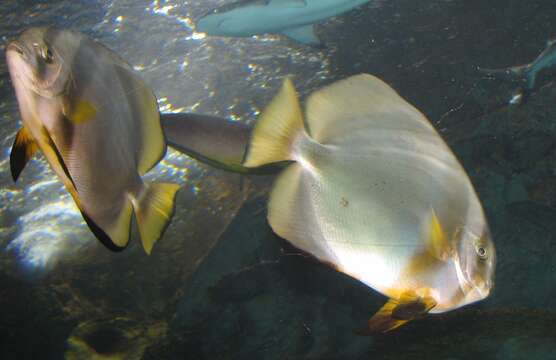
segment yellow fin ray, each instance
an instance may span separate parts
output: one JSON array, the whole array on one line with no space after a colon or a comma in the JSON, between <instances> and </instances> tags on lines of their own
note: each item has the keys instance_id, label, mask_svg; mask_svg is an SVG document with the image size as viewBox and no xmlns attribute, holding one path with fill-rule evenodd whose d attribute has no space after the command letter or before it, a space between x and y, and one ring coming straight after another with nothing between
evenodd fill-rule
<instances>
[{"instance_id":1,"label":"yellow fin ray","mask_svg":"<svg viewBox=\"0 0 556 360\"><path fill-rule=\"evenodd\" d=\"M412 320L429 312L437 304L433 297L426 290L422 296L413 291L406 291L400 295L399 299L391 299L368 321L368 333L387 332L395 329Z\"/></svg>"},{"instance_id":2,"label":"yellow fin ray","mask_svg":"<svg viewBox=\"0 0 556 360\"><path fill-rule=\"evenodd\" d=\"M429 224L428 235L426 239L427 243L427 249L430 254L435 258L442 261L446 261L452 256L453 250L451 245L434 210L432 210Z\"/></svg>"},{"instance_id":3,"label":"yellow fin ray","mask_svg":"<svg viewBox=\"0 0 556 360\"><path fill-rule=\"evenodd\" d=\"M176 193L180 187L178 184L164 183L152 183L145 186L138 198L134 198L132 201L143 246L146 253L150 255L155 242L161 237L174 213L174 202Z\"/></svg>"},{"instance_id":4,"label":"yellow fin ray","mask_svg":"<svg viewBox=\"0 0 556 360\"><path fill-rule=\"evenodd\" d=\"M249 146L243 165L247 167L256 167L268 164L292 160L291 148L296 135L304 130L303 117L301 109L294 86L291 80L287 78L284 82L280 91L266 108L253 129Z\"/></svg>"}]
</instances>

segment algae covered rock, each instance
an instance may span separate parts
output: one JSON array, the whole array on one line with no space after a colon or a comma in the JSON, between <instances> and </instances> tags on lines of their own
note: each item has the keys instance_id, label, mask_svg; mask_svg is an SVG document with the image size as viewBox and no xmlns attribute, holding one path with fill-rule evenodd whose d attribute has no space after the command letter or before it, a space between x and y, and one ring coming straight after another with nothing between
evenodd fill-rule
<instances>
[{"instance_id":1,"label":"algae covered rock","mask_svg":"<svg viewBox=\"0 0 556 360\"><path fill-rule=\"evenodd\" d=\"M65 352L65 359L69 360L92 359L96 360L109 359L134 360L141 359L146 348L158 339L165 336L166 330L166 323L152 323L135 321L131 319L118 317L120 318L115 318L100 320L92 320L79 324L72 332L67 342L68 346Z\"/></svg>"}]
</instances>

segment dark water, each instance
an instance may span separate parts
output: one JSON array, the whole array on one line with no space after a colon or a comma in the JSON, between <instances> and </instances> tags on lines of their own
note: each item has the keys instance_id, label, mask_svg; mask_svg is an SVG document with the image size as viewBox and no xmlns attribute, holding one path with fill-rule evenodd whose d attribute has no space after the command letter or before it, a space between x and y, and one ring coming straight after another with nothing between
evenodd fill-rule
<instances>
[{"instance_id":1,"label":"dark water","mask_svg":"<svg viewBox=\"0 0 556 360\"><path fill-rule=\"evenodd\" d=\"M0 4L0 33L4 44L28 26L50 25L82 31L105 43L128 60L154 89L163 110L193 111L230 117L233 121L252 122L274 93L285 75L292 75L302 95L334 80L364 71L381 77L424 113L439 128L466 168L486 210L498 255L496 286L488 300L442 315L429 316L383 336L362 337L355 334L387 299L360 283L302 255L270 231L265 218L266 193L273 178L244 178L209 168L172 151L151 177L176 180L183 184L174 221L152 255L146 258L136 241L124 253L113 255L96 243L63 188L39 156L28 165L17 184L12 183L7 158L18 124L17 106L4 61L0 62L0 129L2 152L0 159L0 358L13 359L101 358L113 354L135 359L556 359L556 265L555 254L556 194L556 120L554 72L544 72L526 104L511 107L508 102L517 85L483 78L475 67L497 68L531 62L544 47L547 39L556 37L556 3L552 1L448 1L382 0L321 24L317 29L327 48L309 48L277 36L242 39L204 38L193 32L193 19L226 1L5 1Z\"/></svg>"}]
</instances>

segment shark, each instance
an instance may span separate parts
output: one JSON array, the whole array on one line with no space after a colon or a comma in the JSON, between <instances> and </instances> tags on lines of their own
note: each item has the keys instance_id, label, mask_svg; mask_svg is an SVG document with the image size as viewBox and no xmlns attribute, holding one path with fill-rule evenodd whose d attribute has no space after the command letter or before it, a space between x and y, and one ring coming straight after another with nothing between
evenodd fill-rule
<instances>
[{"instance_id":1,"label":"shark","mask_svg":"<svg viewBox=\"0 0 556 360\"><path fill-rule=\"evenodd\" d=\"M520 83L520 92L512 98L511 103L516 103L522 100L522 96L529 94L534 90L538 74L545 70L556 67L556 38L547 41L545 49L530 63L518 66L498 69L490 69L478 67L478 71L491 78L510 81Z\"/></svg>"},{"instance_id":2,"label":"shark","mask_svg":"<svg viewBox=\"0 0 556 360\"><path fill-rule=\"evenodd\" d=\"M248 37L265 34L281 34L303 44L314 45L322 45L321 41L315 33L314 24L349 11L369 2L371 0L242 0L213 10L201 17L196 25L196 31L213 36L238 37Z\"/></svg>"}]
</instances>

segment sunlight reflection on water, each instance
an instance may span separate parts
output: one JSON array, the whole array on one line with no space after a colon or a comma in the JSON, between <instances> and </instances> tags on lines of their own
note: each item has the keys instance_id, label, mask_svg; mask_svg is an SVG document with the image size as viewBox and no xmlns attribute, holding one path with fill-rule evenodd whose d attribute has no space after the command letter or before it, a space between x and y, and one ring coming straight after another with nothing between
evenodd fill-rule
<instances>
[{"instance_id":1,"label":"sunlight reflection on water","mask_svg":"<svg viewBox=\"0 0 556 360\"><path fill-rule=\"evenodd\" d=\"M102 14L96 21L94 16L59 17L64 13L85 14L87 3L78 4L67 1L58 1L52 8L39 5L21 10L17 2L7 2L4 6L15 14L4 26L12 30L6 40L13 38L25 27L54 23L85 32L95 37L126 59L154 90L162 112L194 111L226 117L231 121L252 122L274 93L284 76L294 76L301 94L329 77L329 62L326 52L299 46L282 37L266 36L244 39L211 38L194 31L195 18L225 1L152 1L146 6L127 0L101 1L96 6L102 7ZM10 179L9 155L13 137L19 126L17 108L6 69L1 69L4 90L13 96L0 110L0 135L4 147L0 161L0 197L3 201L0 210L0 246L6 250L2 256L10 256L14 251L26 266L46 269L70 256L79 256L80 245L96 241L89 231L71 198L40 155L30 162L16 184ZM146 180L160 180L178 182L185 187L181 190L197 196L214 189L206 189L203 179L215 176L216 172L169 148L165 158L145 176ZM213 210L222 207L216 199L205 205L211 215L222 216ZM187 209L193 212L204 209Z\"/></svg>"}]
</instances>

